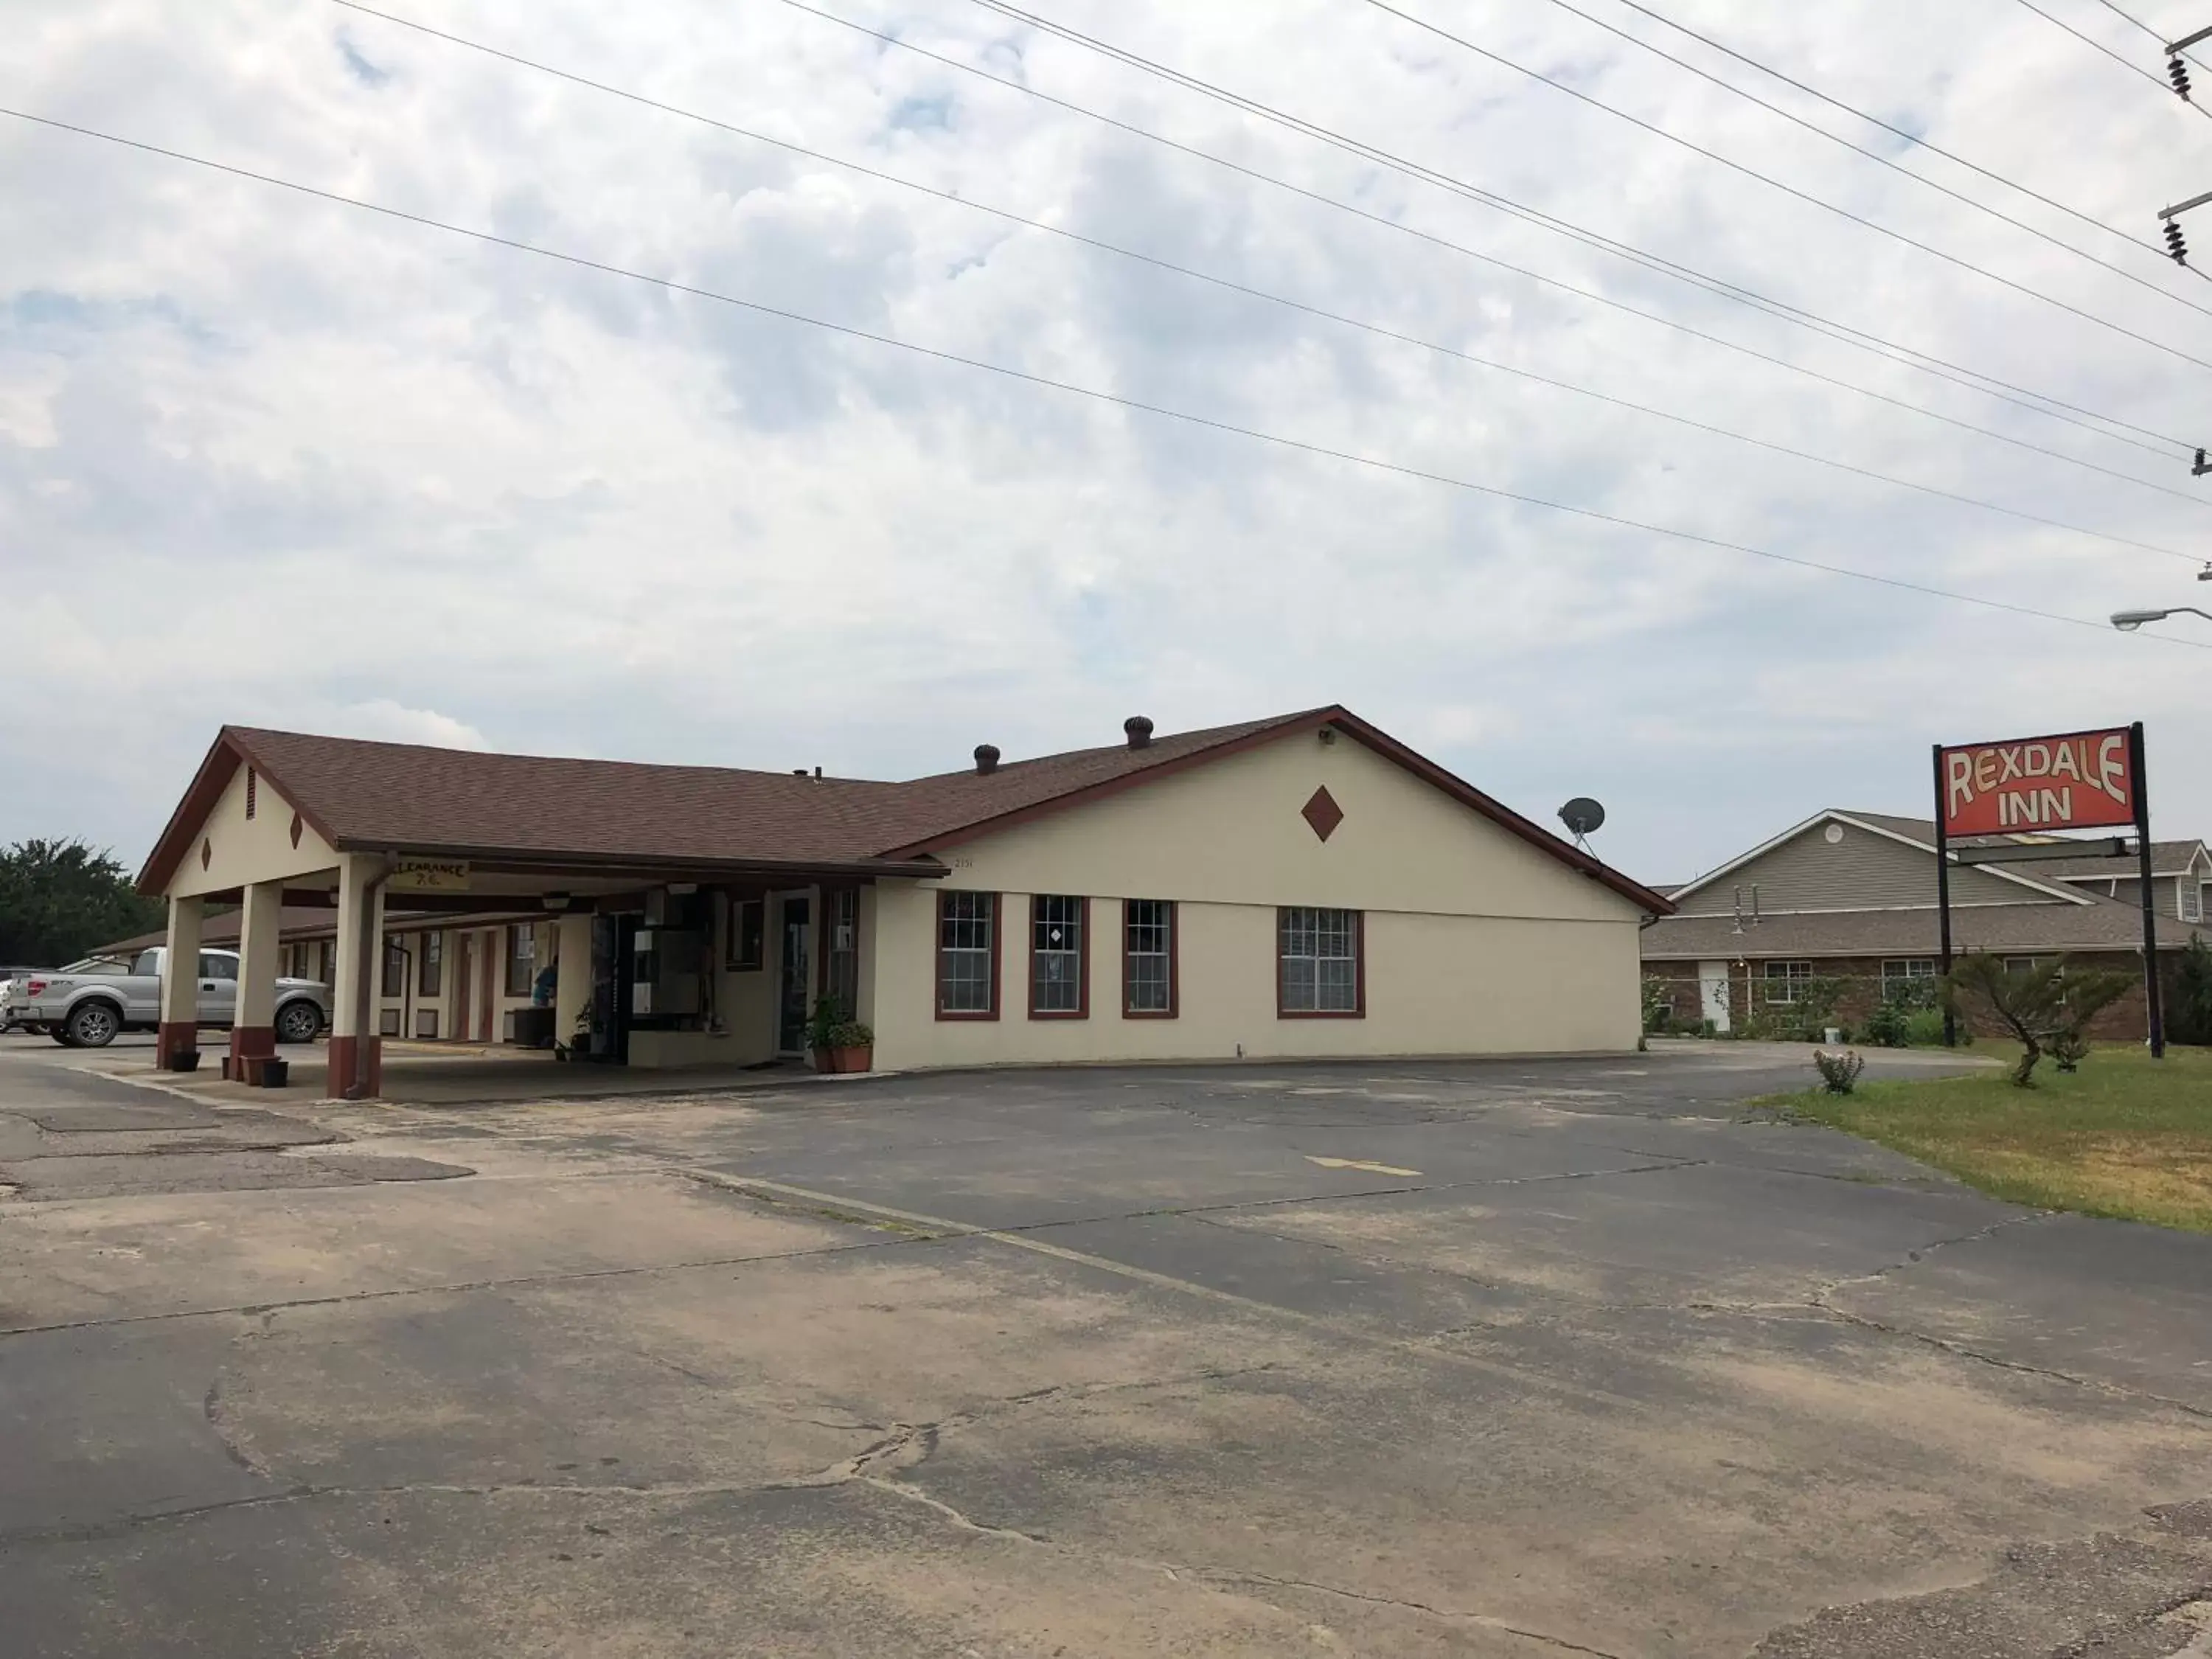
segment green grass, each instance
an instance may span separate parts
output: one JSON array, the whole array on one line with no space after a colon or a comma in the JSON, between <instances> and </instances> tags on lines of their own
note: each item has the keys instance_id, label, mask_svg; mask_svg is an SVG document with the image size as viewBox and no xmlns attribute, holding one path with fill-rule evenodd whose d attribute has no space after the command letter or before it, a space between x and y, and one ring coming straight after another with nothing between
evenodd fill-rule
<instances>
[{"instance_id":1,"label":"green grass","mask_svg":"<svg viewBox=\"0 0 2212 1659\"><path fill-rule=\"evenodd\" d=\"M1791 1095L1769 1102L1802 1120L1822 1122L1870 1139L1955 1175L1982 1191L2021 1204L2212 1232L2212 1049L2172 1048L2164 1061L2154 1061L2141 1047L2097 1048L2075 1074L2060 1073L2047 1059L2038 1067L2033 1089L2016 1089L1999 1069L1928 1081L1863 1083L1851 1096ZM2013 1047L1990 1041L1979 1052L2009 1054Z\"/></svg>"}]
</instances>

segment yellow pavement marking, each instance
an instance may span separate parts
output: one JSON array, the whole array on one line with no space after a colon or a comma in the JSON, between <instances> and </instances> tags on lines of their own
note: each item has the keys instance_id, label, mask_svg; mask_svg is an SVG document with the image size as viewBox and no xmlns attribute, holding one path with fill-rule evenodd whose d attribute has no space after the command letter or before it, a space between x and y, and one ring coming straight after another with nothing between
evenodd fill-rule
<instances>
[{"instance_id":1,"label":"yellow pavement marking","mask_svg":"<svg viewBox=\"0 0 2212 1659\"><path fill-rule=\"evenodd\" d=\"M1419 1177L1424 1173L1420 1170L1389 1165L1376 1162L1307 1155L1307 1162L1326 1169L1352 1170L1400 1177Z\"/></svg>"}]
</instances>

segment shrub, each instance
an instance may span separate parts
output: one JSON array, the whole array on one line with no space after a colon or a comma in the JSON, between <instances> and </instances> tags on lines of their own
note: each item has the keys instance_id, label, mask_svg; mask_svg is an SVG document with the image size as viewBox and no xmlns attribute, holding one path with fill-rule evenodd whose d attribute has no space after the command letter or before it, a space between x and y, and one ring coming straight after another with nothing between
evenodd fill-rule
<instances>
[{"instance_id":1,"label":"shrub","mask_svg":"<svg viewBox=\"0 0 2212 1659\"><path fill-rule=\"evenodd\" d=\"M2171 994L2166 1013L2167 1035L2173 1042L2199 1045L2212 1044L2212 950L2201 937L2193 939L2179 954L2171 979Z\"/></svg>"},{"instance_id":2,"label":"shrub","mask_svg":"<svg viewBox=\"0 0 2212 1659\"><path fill-rule=\"evenodd\" d=\"M1671 988L1666 980L1655 977L1646 977L1641 981L1643 1030L1646 1034L1661 1034L1671 1030L1674 1017Z\"/></svg>"},{"instance_id":3,"label":"shrub","mask_svg":"<svg viewBox=\"0 0 2212 1659\"><path fill-rule=\"evenodd\" d=\"M1908 1046L1923 1047L1942 1045L1944 1035L1944 1017L1941 1008L1915 1009L1905 1018L1905 1042ZM1962 1045L1972 1043L1972 1031L1962 1024L1959 1032L1959 1040Z\"/></svg>"},{"instance_id":4,"label":"shrub","mask_svg":"<svg viewBox=\"0 0 2212 1659\"><path fill-rule=\"evenodd\" d=\"M1884 1048L1903 1048L1910 1042L1911 1014L1899 1001L1886 1000L1869 1015L1866 1024L1866 1037L1871 1042Z\"/></svg>"},{"instance_id":5,"label":"shrub","mask_svg":"<svg viewBox=\"0 0 2212 1659\"><path fill-rule=\"evenodd\" d=\"M1825 1050L1816 1050L1812 1060L1827 1092L1838 1095L1850 1095L1864 1068L1864 1059L1855 1052L1832 1053Z\"/></svg>"}]
</instances>

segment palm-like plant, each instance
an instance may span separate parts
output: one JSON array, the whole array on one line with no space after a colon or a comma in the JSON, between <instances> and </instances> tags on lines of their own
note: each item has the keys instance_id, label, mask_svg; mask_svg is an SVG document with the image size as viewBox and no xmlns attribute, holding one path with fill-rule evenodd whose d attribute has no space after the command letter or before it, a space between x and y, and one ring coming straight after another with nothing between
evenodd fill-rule
<instances>
[{"instance_id":1,"label":"palm-like plant","mask_svg":"<svg viewBox=\"0 0 2212 1659\"><path fill-rule=\"evenodd\" d=\"M2042 960L2026 967L2009 968L2001 957L1978 952L1965 957L1954 965L1942 990L1946 1006L1955 1013L1984 1012L2021 1043L2023 1053L2010 1079L2017 1086L2032 1087L2032 1073L2045 1053L2052 1054L2063 1071L2072 1071L2087 1052L2086 1029L2095 1015L2126 994L2134 982L2132 975L2062 957Z\"/></svg>"}]
</instances>

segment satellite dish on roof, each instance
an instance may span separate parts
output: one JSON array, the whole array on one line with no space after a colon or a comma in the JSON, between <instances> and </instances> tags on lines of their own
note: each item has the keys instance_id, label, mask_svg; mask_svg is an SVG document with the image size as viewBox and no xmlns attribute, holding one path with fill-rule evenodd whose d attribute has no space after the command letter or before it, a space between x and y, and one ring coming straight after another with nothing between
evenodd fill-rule
<instances>
[{"instance_id":1,"label":"satellite dish on roof","mask_svg":"<svg viewBox=\"0 0 2212 1659\"><path fill-rule=\"evenodd\" d=\"M1573 835L1577 844L1583 844L1589 836L1602 827L1606 817L1604 807L1593 798L1578 797L1570 800L1559 810L1559 817Z\"/></svg>"}]
</instances>

